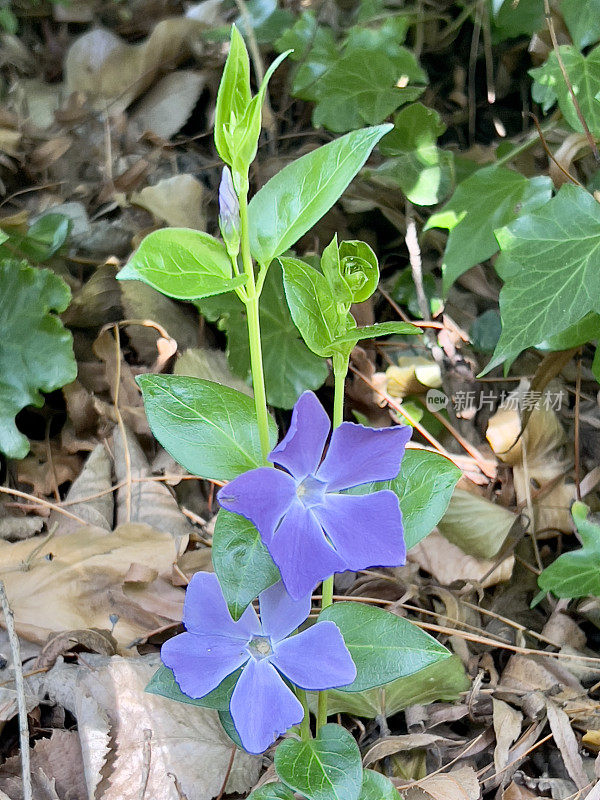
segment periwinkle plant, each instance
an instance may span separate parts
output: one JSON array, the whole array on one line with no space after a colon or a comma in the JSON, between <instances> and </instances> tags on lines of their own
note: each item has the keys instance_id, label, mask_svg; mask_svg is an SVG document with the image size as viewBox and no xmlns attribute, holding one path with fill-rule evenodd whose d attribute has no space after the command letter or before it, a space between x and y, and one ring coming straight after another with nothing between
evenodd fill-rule
<instances>
[{"instance_id":1,"label":"periwinkle plant","mask_svg":"<svg viewBox=\"0 0 600 800\"><path fill-rule=\"evenodd\" d=\"M398 798L396 790L384 777L363 769L355 739L340 726L327 724L327 690L360 691L388 683L450 656L448 651L409 622L387 612L356 602L333 602L333 573L404 563L406 550L396 481L411 429L401 425L379 430L343 421L344 388L351 350L358 340L389 334L415 334L421 331L409 323L393 322L359 328L350 312L351 303L364 301L376 290L379 274L377 257L364 242L331 242L323 252L320 271L288 251L339 198L390 124L353 132L298 159L278 173L248 202L249 166L255 157L261 125L261 109L269 78L283 56L268 71L255 97L251 95L249 59L243 39L233 26L229 53L217 98L215 144L224 164L219 192L219 223L223 242L203 232L179 229L156 231L146 237L118 277L141 280L172 297L189 301L233 291L245 306L254 398L207 380L177 376L143 376L139 379L150 425L156 437L173 456L198 476L226 483L217 496L221 505L213 539L214 574L197 573L188 586L183 620L187 631L167 641L162 648L163 665L147 689L175 699L215 708L231 738L250 752L263 752L284 732L290 737L275 752L275 766L281 782L273 795L257 789L255 800L301 794L310 800ZM259 310L260 296L268 269L281 269L287 303L300 335L315 354L331 360L334 376L333 432L325 410L312 392L303 392L294 406L290 428L280 443L266 403ZM309 619L313 591L322 580L321 613L315 622ZM311 730L308 693L318 692L315 738ZM251 604L258 597L260 619Z\"/></svg>"}]
</instances>

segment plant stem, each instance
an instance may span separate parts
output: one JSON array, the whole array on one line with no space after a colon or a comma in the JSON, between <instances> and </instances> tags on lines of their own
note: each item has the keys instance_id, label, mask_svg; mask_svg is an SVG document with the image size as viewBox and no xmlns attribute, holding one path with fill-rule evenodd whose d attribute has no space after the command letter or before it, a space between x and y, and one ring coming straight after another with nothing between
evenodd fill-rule
<instances>
[{"instance_id":1,"label":"plant stem","mask_svg":"<svg viewBox=\"0 0 600 800\"><path fill-rule=\"evenodd\" d=\"M302 705L304 712L304 716L299 728L300 735L302 740L306 741L311 738L310 723L310 715L307 698L306 691L297 687L296 687L295 691L298 699Z\"/></svg>"},{"instance_id":2,"label":"plant stem","mask_svg":"<svg viewBox=\"0 0 600 800\"><path fill-rule=\"evenodd\" d=\"M246 179L239 196L240 210L241 253L244 271L247 277L245 306L246 308L252 378L255 406L263 462L268 465L267 456L271 448L269 440L269 420L267 407L261 341L259 310L259 303L260 293L257 289L255 280L253 263L250 248L249 228L248 224L247 183Z\"/></svg>"},{"instance_id":3,"label":"plant stem","mask_svg":"<svg viewBox=\"0 0 600 800\"><path fill-rule=\"evenodd\" d=\"M333 428L339 427L343 420L343 412L345 388L345 382L349 365L349 357L336 352L333 356L334 391ZM318 696L317 722L316 727L317 733L327 721L327 691L320 691ZM333 604L334 578L331 576L322 582L322 610Z\"/></svg>"}]
</instances>

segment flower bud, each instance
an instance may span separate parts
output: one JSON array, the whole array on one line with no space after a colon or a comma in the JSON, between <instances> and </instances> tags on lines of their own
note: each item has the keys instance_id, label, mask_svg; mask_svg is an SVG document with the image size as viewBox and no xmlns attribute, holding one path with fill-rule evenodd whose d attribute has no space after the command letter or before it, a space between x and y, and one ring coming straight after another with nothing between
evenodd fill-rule
<instances>
[{"instance_id":1,"label":"flower bud","mask_svg":"<svg viewBox=\"0 0 600 800\"><path fill-rule=\"evenodd\" d=\"M240 228L239 201L234 186L230 170L226 165L222 172L222 176L219 188L219 224L222 236L231 257L237 256L240 245Z\"/></svg>"}]
</instances>

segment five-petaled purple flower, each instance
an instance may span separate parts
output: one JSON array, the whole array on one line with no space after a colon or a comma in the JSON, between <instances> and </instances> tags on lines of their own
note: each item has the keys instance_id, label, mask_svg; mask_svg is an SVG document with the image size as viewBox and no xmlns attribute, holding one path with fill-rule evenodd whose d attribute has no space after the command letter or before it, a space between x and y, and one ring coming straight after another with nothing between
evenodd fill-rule
<instances>
[{"instance_id":1,"label":"five-petaled purple flower","mask_svg":"<svg viewBox=\"0 0 600 800\"><path fill-rule=\"evenodd\" d=\"M320 622L294 636L289 635L306 620L310 612L311 595L292 601L280 581L259 595L261 620L250 604L237 622L232 619L216 576L210 573L195 573L187 589L183 617L187 631L169 640L162 646L161 657L165 665L172 669L177 682L184 693L193 698L201 698L217 687L228 675L243 667L230 700L230 713L244 748L251 753L262 753L278 736L303 719L304 709L281 675L302 689L319 691L350 684L356 676L356 669L338 627L331 621Z\"/></svg>"},{"instance_id":2,"label":"five-petaled purple flower","mask_svg":"<svg viewBox=\"0 0 600 800\"><path fill-rule=\"evenodd\" d=\"M346 421L334 430L325 458L323 452L330 429L329 417L313 392L303 393L295 405L288 433L269 455L268 459L284 469L261 467L241 474L219 491L218 500L223 507L248 519L255 525L280 572L287 591L295 600L310 593L320 581L337 572L365 569L374 566L395 566L405 563L406 548L404 543L401 512L396 494L389 489L362 495L344 494L344 490L370 482L387 480L397 477L406 444L413 430L407 426L374 429Z\"/></svg>"}]
</instances>

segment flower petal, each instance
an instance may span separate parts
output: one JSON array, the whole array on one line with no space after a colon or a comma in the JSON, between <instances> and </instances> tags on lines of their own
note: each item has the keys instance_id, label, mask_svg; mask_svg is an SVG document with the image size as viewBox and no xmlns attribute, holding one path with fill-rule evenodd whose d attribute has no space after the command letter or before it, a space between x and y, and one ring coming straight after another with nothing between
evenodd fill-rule
<instances>
[{"instance_id":1,"label":"flower petal","mask_svg":"<svg viewBox=\"0 0 600 800\"><path fill-rule=\"evenodd\" d=\"M310 613L311 605L311 594L306 595L298 600L294 600L287 592L282 581L279 581L261 593L259 597L261 620L265 635L269 636L273 642L277 642L284 638L306 621Z\"/></svg>"},{"instance_id":2,"label":"flower petal","mask_svg":"<svg viewBox=\"0 0 600 800\"><path fill-rule=\"evenodd\" d=\"M398 475L406 444L412 435L411 426L398 426L376 429L354 423L344 422L333 431L328 451L316 474L317 478L327 484L327 491L338 491L372 481L380 481L393 479Z\"/></svg>"},{"instance_id":3,"label":"flower petal","mask_svg":"<svg viewBox=\"0 0 600 800\"><path fill-rule=\"evenodd\" d=\"M271 452L267 458L288 470L298 481L310 474L314 474L321 461L324 449L330 429L330 421L323 407L313 392L305 391L299 398L294 407L290 427L285 437Z\"/></svg>"},{"instance_id":4,"label":"flower petal","mask_svg":"<svg viewBox=\"0 0 600 800\"><path fill-rule=\"evenodd\" d=\"M261 467L241 474L219 491L217 497L221 506L227 510L241 515L252 522L257 528L266 543L270 539L275 529L296 495L296 484L293 478L285 472L269 467Z\"/></svg>"},{"instance_id":5,"label":"flower petal","mask_svg":"<svg viewBox=\"0 0 600 800\"><path fill-rule=\"evenodd\" d=\"M233 692L230 704L230 711L237 731L244 747L249 753L262 753L282 734L303 719L304 711L299 701L267 659L258 661L251 658L239 678Z\"/></svg>"},{"instance_id":6,"label":"flower petal","mask_svg":"<svg viewBox=\"0 0 600 800\"><path fill-rule=\"evenodd\" d=\"M353 682L356 676L356 667L337 626L331 621L318 622L310 628L277 644L271 662L289 680L301 688L309 690L323 690L347 685Z\"/></svg>"},{"instance_id":7,"label":"flower petal","mask_svg":"<svg viewBox=\"0 0 600 800\"><path fill-rule=\"evenodd\" d=\"M256 613L252 606L248 606L238 621L234 621L230 614L219 583L215 573L199 572L193 575L186 591L183 616L183 621L187 629L193 633L218 635L246 641L253 634L259 634L261 629Z\"/></svg>"},{"instance_id":8,"label":"flower petal","mask_svg":"<svg viewBox=\"0 0 600 800\"><path fill-rule=\"evenodd\" d=\"M177 683L185 694L193 698L201 698L213 690L229 675L245 663L250 658L245 648L245 642L216 635L199 635L186 632L176 636L166 642L161 649L161 659L166 666L172 669Z\"/></svg>"},{"instance_id":9,"label":"flower petal","mask_svg":"<svg viewBox=\"0 0 600 800\"><path fill-rule=\"evenodd\" d=\"M354 495L326 494L322 505L313 507L313 512L325 531L339 555L347 564L346 569L360 570L375 566L397 566L405 564L406 550L403 533L402 518L397 496L390 490L383 490L372 494L358 496Z\"/></svg>"},{"instance_id":10,"label":"flower petal","mask_svg":"<svg viewBox=\"0 0 600 800\"><path fill-rule=\"evenodd\" d=\"M290 507L270 542L265 543L274 561L279 568L285 588L293 599L299 600L311 592L319 582L335 572L344 571L349 568L327 541L321 528L311 510L305 508L297 499Z\"/></svg>"}]
</instances>

